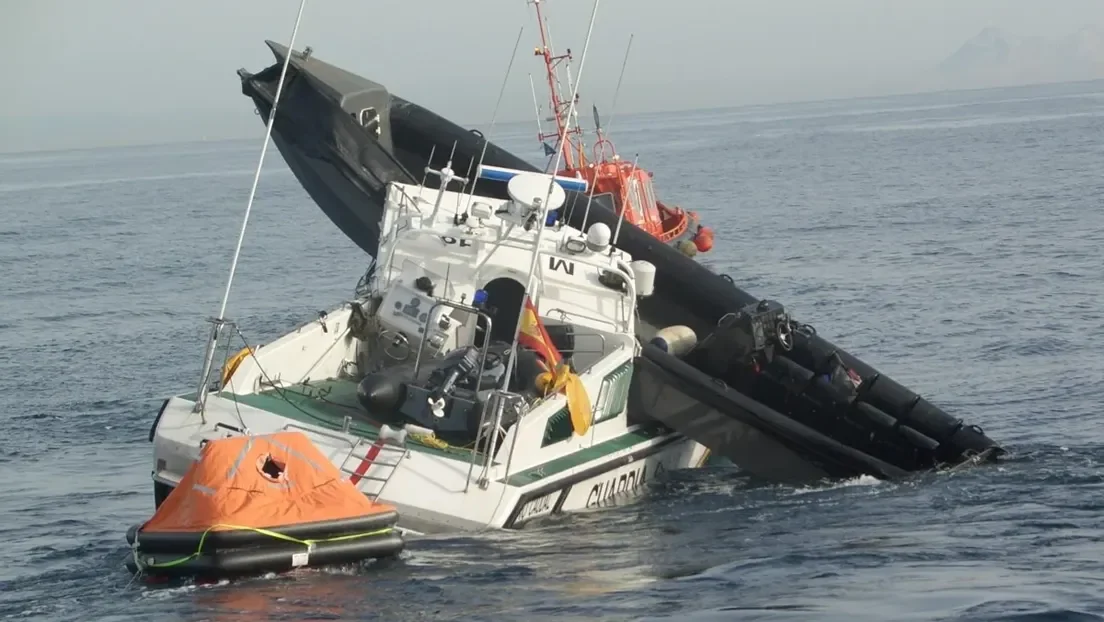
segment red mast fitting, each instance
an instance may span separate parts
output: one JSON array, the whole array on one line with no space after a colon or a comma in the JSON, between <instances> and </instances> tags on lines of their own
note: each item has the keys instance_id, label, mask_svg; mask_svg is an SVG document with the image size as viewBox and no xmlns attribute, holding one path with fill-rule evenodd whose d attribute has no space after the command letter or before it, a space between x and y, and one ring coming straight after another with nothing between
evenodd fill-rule
<instances>
[{"instance_id":1,"label":"red mast fitting","mask_svg":"<svg viewBox=\"0 0 1104 622\"><path fill-rule=\"evenodd\" d=\"M688 256L711 250L713 243L712 229L702 225L696 212L685 210L677 206L669 207L656 199L652 181L653 173L622 160L617 154L613 144L603 133L600 127L596 127L597 139L593 148L592 159L588 161L581 128L577 122L568 129L563 143L549 149L546 140L559 138L567 122L566 115L570 108L570 102L562 100L557 73L562 64L569 68L572 56L569 48L565 54L556 55L550 43L541 9L542 0L528 0L535 6L542 45L534 49L534 55L542 57L545 65L551 108L556 125L556 132L538 132L538 140L550 156L557 148L563 151L563 168L555 174L586 179L596 194L608 193L612 196L617 213L624 213L624 219L662 241L675 247ZM595 107L595 121L598 126L598 115Z\"/></svg>"}]
</instances>

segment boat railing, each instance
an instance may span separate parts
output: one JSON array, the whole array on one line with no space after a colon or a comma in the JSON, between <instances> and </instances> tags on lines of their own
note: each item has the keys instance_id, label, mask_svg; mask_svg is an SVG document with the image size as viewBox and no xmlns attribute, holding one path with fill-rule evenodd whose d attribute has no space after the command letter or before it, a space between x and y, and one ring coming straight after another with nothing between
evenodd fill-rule
<instances>
[{"instance_id":1,"label":"boat railing","mask_svg":"<svg viewBox=\"0 0 1104 622\"><path fill-rule=\"evenodd\" d=\"M423 325L422 336L429 335L430 324L433 320L436 309L440 307L448 307L476 315L486 321L486 333L491 335L492 320L488 314L473 306L442 299L438 299L426 315L426 320ZM413 372L413 378L417 378L419 373L422 354L426 344L422 342L417 349ZM479 369L483 369L490 344L490 339L485 339L480 350ZM483 376L479 375L476 380L475 393L480 392L480 381Z\"/></svg>"},{"instance_id":2,"label":"boat railing","mask_svg":"<svg viewBox=\"0 0 1104 622\"><path fill-rule=\"evenodd\" d=\"M424 216L418 205L417 198L410 195L400 186L395 185L391 186L401 195L401 200L396 202L398 207L388 232L383 236L382 240L389 242L389 246L385 266L385 280L389 283L393 275L393 265L396 253L399 233L413 228L408 222L405 226L400 226L401 216L410 216L416 211L419 216Z\"/></svg>"},{"instance_id":3,"label":"boat railing","mask_svg":"<svg viewBox=\"0 0 1104 622\"><path fill-rule=\"evenodd\" d=\"M501 421L508 406L517 413L516 420L520 420L526 408L526 401L522 396L502 389L496 389L491 392L489 399L485 402L479 422L475 440L472 444L468 471L464 489L465 494L469 489L481 441L487 445L482 450L481 469L476 482L480 489L486 489L489 483L489 475L498 447L500 433L504 433ZM493 416L493 425L488 425L489 414Z\"/></svg>"},{"instance_id":4,"label":"boat railing","mask_svg":"<svg viewBox=\"0 0 1104 622\"><path fill-rule=\"evenodd\" d=\"M570 318L574 318L610 326L613 332L631 332L631 326L626 318L620 320L598 315L576 311L570 311L557 307L549 309L546 313L546 316L551 317L555 314L561 322L570 322ZM620 273L625 279L630 297L635 298L635 288L631 277L622 270L613 270ZM623 310L622 308L622 315L626 315Z\"/></svg>"},{"instance_id":5,"label":"boat railing","mask_svg":"<svg viewBox=\"0 0 1104 622\"><path fill-rule=\"evenodd\" d=\"M230 359L231 343L236 332L236 322L225 318L210 317L207 321L212 323L212 326L208 343L211 350L211 357L205 364L201 372L200 383L192 412L199 414L202 422L206 423L205 409L207 396L211 388L211 376L214 371L213 361L218 352L222 351L224 360L221 370L225 373L226 367ZM221 376L216 388L216 394L221 396L224 388Z\"/></svg>"},{"instance_id":6,"label":"boat railing","mask_svg":"<svg viewBox=\"0 0 1104 622\"><path fill-rule=\"evenodd\" d=\"M661 202L656 203L661 213L666 212L673 214L678 218L678 224L669 230L663 229L657 237L660 241L665 243L682 235L688 229L689 223L689 218L685 211L677 208L673 209L669 208Z\"/></svg>"},{"instance_id":7,"label":"boat railing","mask_svg":"<svg viewBox=\"0 0 1104 622\"><path fill-rule=\"evenodd\" d=\"M283 431L300 431L308 435L317 435L336 440L344 444L349 445L351 451L356 448L358 442L351 439L347 435L306 426L295 423L288 423L283 426ZM345 416L345 426L343 426L343 432L347 433L351 424L351 417Z\"/></svg>"},{"instance_id":8,"label":"boat railing","mask_svg":"<svg viewBox=\"0 0 1104 622\"><path fill-rule=\"evenodd\" d=\"M560 354L566 357L571 357L575 358L575 365L573 365L576 373L581 374L586 372L591 367L604 357L608 352L608 342L604 333L595 331L596 332L573 332L572 339L577 343L580 338L597 338L601 344L598 349L579 348L575 347L566 349L559 349ZM581 354L584 355L595 355L592 360L587 361L586 364L579 365L576 357ZM585 357L584 360L591 358Z\"/></svg>"}]
</instances>

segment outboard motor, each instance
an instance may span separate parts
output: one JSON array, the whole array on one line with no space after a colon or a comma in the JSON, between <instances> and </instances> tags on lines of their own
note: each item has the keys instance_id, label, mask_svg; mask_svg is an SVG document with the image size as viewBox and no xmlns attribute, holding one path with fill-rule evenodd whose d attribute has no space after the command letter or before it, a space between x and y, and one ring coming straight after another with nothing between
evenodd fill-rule
<instances>
[{"instance_id":1,"label":"outboard motor","mask_svg":"<svg viewBox=\"0 0 1104 622\"><path fill-rule=\"evenodd\" d=\"M461 349L462 353L457 362L446 368L436 370L430 377L429 384L437 384L437 387L430 392L427 401L433 415L439 419L445 416L445 404L444 395L449 394L459 378L466 378L473 373L479 364L479 350L474 346L467 346ZM439 380L441 375L445 376L443 382Z\"/></svg>"},{"instance_id":2,"label":"outboard motor","mask_svg":"<svg viewBox=\"0 0 1104 622\"><path fill-rule=\"evenodd\" d=\"M756 373L774 360L775 345L786 351L793 349L793 331L791 319L783 306L774 300L764 300L749 304L737 311L728 313L719 320L717 328L686 356L696 365L700 365L703 371L713 376L728 379L734 367L744 371Z\"/></svg>"},{"instance_id":3,"label":"outboard motor","mask_svg":"<svg viewBox=\"0 0 1104 622\"><path fill-rule=\"evenodd\" d=\"M480 368L481 349L474 345L462 347L452 351L442 359L423 361L417 378L413 378L413 364L393 366L367 375L359 382L357 392L358 400L373 418L397 416L442 434L456 434L474 437L488 394L500 386L511 349L509 345L499 342L490 345L482 368Z\"/></svg>"}]
</instances>

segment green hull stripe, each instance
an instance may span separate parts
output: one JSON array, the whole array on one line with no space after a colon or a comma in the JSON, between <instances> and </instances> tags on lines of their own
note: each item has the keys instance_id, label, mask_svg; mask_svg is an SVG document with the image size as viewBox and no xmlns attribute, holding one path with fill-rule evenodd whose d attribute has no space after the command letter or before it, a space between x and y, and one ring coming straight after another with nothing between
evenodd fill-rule
<instances>
[{"instance_id":1,"label":"green hull stripe","mask_svg":"<svg viewBox=\"0 0 1104 622\"><path fill-rule=\"evenodd\" d=\"M512 475L504 482L512 486L524 486L604 456L665 435L672 431L657 423L639 426L636 430L593 446L530 468Z\"/></svg>"},{"instance_id":2,"label":"green hull stripe","mask_svg":"<svg viewBox=\"0 0 1104 622\"><path fill-rule=\"evenodd\" d=\"M258 394L236 395L228 391L221 393L224 399L230 400L302 423L309 424L336 431L341 431L346 415L351 417L350 433L369 441L377 439L379 427L362 420L364 411L356 397L356 383L348 380L313 381L309 386L297 385L279 390L269 390ZM584 463L670 433L670 430L658 423L649 423L618 437L511 475L506 483L512 486L524 486ZM408 441L408 446L411 450L445 457L467 463L471 455L470 449L451 446L442 449Z\"/></svg>"}]
</instances>

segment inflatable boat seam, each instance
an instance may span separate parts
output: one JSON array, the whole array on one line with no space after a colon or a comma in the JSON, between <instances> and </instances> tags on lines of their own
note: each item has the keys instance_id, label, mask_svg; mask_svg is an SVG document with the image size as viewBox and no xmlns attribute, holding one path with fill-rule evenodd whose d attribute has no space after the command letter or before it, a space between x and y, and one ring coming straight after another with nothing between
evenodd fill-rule
<instances>
[{"instance_id":1,"label":"inflatable boat seam","mask_svg":"<svg viewBox=\"0 0 1104 622\"><path fill-rule=\"evenodd\" d=\"M208 534L219 527L245 531L250 531L277 539L307 546L308 552L316 544L346 541L382 535L395 531L393 527L388 527L368 532L316 539L300 539L268 529L228 524L216 524L205 530L200 537L196 551L186 556L168 562L150 563L144 563L139 558L139 547L135 546L133 550L135 562L138 568L168 568L184 564L203 555L203 546Z\"/></svg>"}]
</instances>

